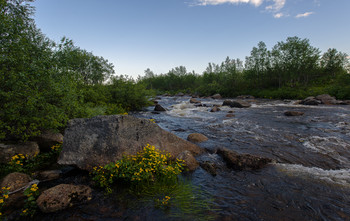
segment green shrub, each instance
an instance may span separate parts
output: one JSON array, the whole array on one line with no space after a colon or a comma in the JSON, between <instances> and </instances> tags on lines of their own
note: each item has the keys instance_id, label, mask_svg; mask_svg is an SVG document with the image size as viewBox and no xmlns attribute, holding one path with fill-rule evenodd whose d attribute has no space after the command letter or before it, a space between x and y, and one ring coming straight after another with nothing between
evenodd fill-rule
<instances>
[{"instance_id":1,"label":"green shrub","mask_svg":"<svg viewBox=\"0 0 350 221\"><path fill-rule=\"evenodd\" d=\"M144 149L135 155L125 156L119 161L104 166L94 167L92 173L93 180L102 188L106 188L107 192L111 192L111 185L118 180L122 180L136 185L154 182L171 183L176 183L177 177L182 171L184 167L183 161L178 159L172 160L170 153L163 153L148 144Z\"/></svg>"}]
</instances>

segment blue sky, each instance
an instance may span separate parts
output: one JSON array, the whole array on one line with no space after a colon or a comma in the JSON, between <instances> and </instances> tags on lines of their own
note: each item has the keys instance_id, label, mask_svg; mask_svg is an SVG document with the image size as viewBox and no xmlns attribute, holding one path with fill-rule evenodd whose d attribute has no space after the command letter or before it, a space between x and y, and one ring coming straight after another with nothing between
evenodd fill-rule
<instances>
[{"instance_id":1,"label":"blue sky","mask_svg":"<svg viewBox=\"0 0 350 221\"><path fill-rule=\"evenodd\" d=\"M350 31L349 27L350 15L350 0L36 0L32 5L36 7L35 20L38 27L50 38L57 42L64 36L73 40L76 45L108 60L113 63L117 74L125 74L135 78L139 75L143 75L145 69L149 68L157 74L164 73L177 66L183 65L190 71L202 74L209 62L220 63L227 57L244 59L259 41L264 41L270 50L278 41L285 41L287 37L296 36L309 39L312 46L320 48L323 53L329 48L335 48L350 55Z\"/></svg>"}]
</instances>

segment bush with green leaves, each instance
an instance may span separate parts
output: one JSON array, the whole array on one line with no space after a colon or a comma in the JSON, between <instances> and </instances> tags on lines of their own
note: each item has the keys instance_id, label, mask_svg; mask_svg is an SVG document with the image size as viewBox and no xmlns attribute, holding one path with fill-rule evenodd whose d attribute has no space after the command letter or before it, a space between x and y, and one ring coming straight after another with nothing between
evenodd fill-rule
<instances>
[{"instance_id":1,"label":"bush with green leaves","mask_svg":"<svg viewBox=\"0 0 350 221\"><path fill-rule=\"evenodd\" d=\"M178 159L172 160L173 157L168 153L164 153L152 146L148 144L143 150L134 155L125 156L119 161L108 164L104 166L94 167L92 173L92 178L100 187L105 188L109 193L111 190L111 185L119 180L136 185L155 182L170 183L176 183L177 177L184 169L184 162Z\"/></svg>"}]
</instances>

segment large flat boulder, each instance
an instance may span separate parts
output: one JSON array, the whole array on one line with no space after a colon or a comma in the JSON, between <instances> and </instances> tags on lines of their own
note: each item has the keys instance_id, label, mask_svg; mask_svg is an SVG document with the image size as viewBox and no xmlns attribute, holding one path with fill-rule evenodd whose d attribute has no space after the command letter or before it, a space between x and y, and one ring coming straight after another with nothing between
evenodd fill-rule
<instances>
[{"instance_id":1,"label":"large flat boulder","mask_svg":"<svg viewBox=\"0 0 350 221\"><path fill-rule=\"evenodd\" d=\"M199 146L184 140L169 132L162 129L156 124L147 119L141 119L131 116L114 115L112 116L99 116L89 119L74 119L69 122L66 130L61 154L57 163L65 165L75 165L84 170L90 170L95 166L104 165L121 159L123 155L135 154L148 144L152 145L161 150L169 152L172 156L176 157L181 153L186 150L190 151L194 156L202 152Z\"/></svg>"}]
</instances>

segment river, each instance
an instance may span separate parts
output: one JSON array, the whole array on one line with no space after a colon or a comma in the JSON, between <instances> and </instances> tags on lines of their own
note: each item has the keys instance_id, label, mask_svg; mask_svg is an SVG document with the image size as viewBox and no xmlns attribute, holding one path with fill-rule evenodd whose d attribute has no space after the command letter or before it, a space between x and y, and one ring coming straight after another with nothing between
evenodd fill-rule
<instances>
[{"instance_id":1,"label":"river","mask_svg":"<svg viewBox=\"0 0 350 221\"><path fill-rule=\"evenodd\" d=\"M221 105L224 100L204 99L198 99L207 107L197 107L189 102L190 97L159 97L158 102L168 110L159 114L152 113L153 106L141 112L133 113L136 117L153 118L160 127L175 134L185 140L190 133L200 133L205 135L210 139L198 145L210 151L196 159L201 162L209 161L222 166L217 171L217 176L212 176L200 167L192 173L186 175L192 185L197 187L207 194L214 210L209 212L215 220L350 220L350 105L340 105L328 106L324 105L312 106L294 105L295 101L261 100L248 100L253 106L242 109L223 106L219 112L209 112L212 105ZM202 220L203 217L184 216L180 218L174 218L166 212L158 210L144 203L138 198L128 198L127 203L122 196L124 189L112 196L104 196L102 192L95 192L94 198L90 203L62 212L57 213L49 217L44 216L42 220L196 220ZM226 168L221 158L215 152L215 148L224 147L240 153L248 153L254 155L271 158L273 162L262 169L251 171L235 171ZM303 116L285 117L284 112L289 110L305 112ZM226 116L229 111L233 112L234 116ZM82 180L88 180L87 176L83 176Z\"/></svg>"}]
</instances>

